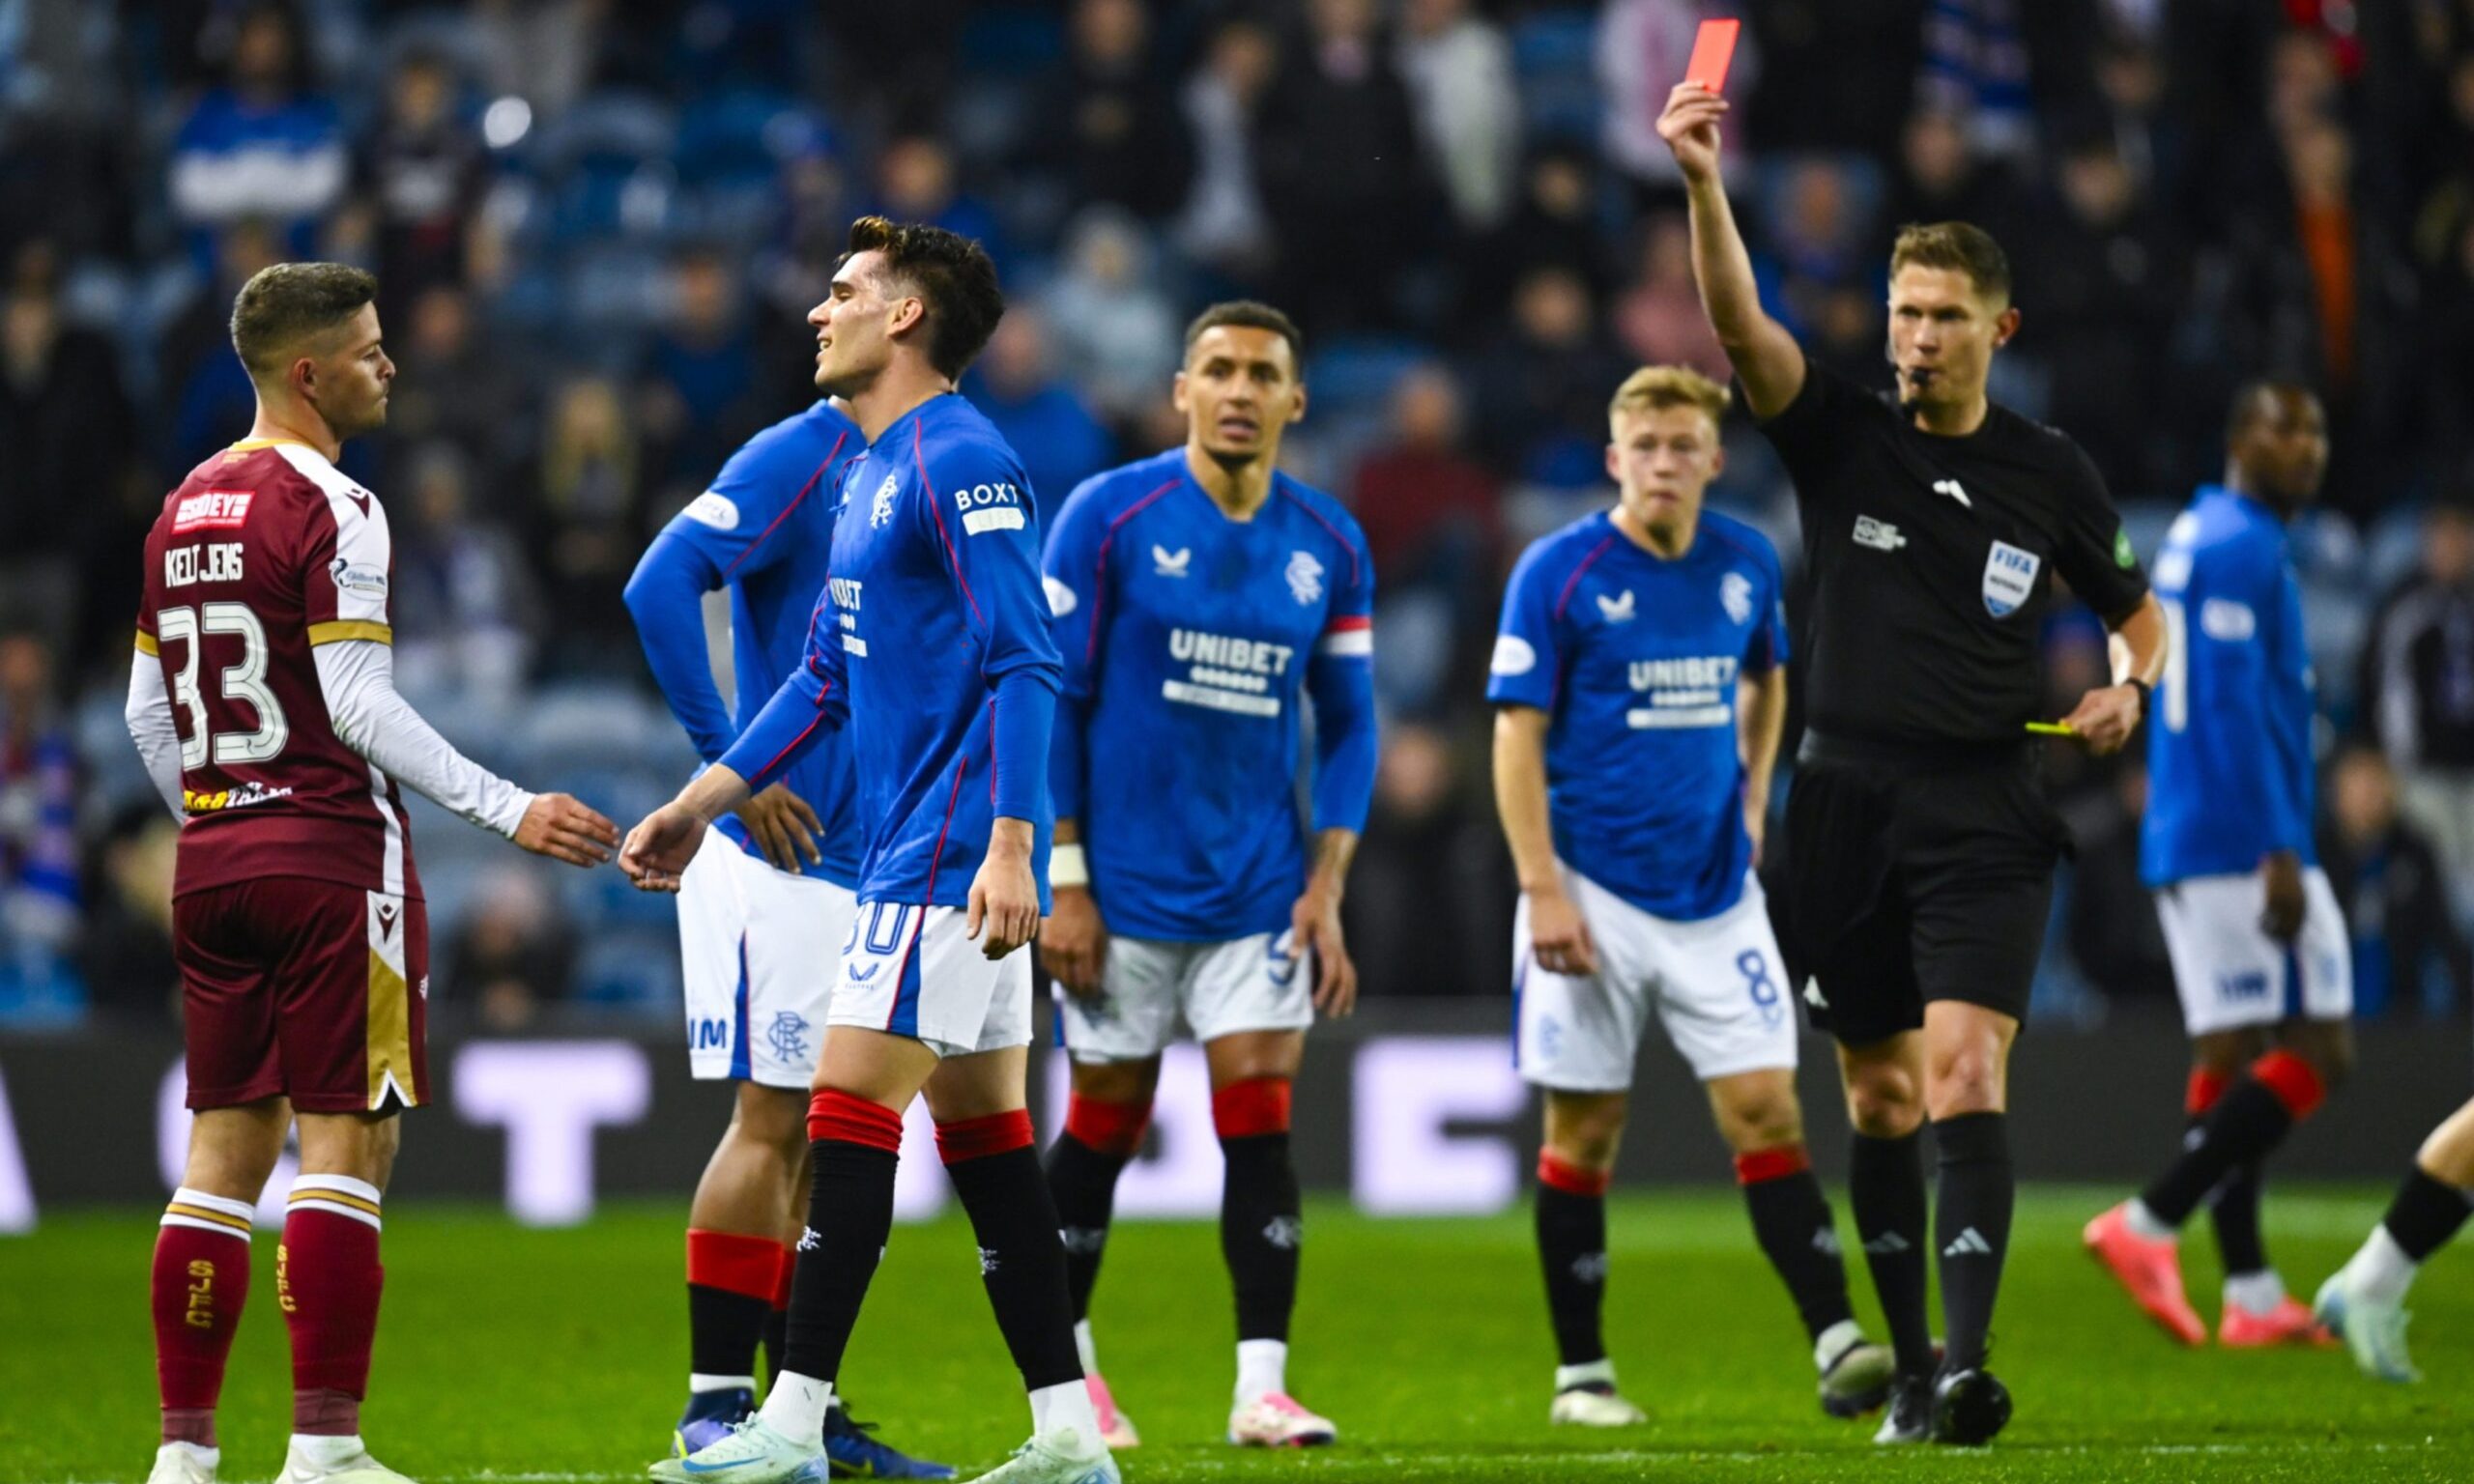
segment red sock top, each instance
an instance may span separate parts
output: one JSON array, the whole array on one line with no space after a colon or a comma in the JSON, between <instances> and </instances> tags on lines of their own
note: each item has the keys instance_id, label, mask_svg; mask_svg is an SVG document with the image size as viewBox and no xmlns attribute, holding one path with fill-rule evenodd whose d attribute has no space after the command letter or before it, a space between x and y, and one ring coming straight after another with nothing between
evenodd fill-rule
<instances>
[{"instance_id":1,"label":"red sock top","mask_svg":"<svg viewBox=\"0 0 2474 1484\"><path fill-rule=\"evenodd\" d=\"M936 1126L936 1141L941 1161L949 1166L962 1162L1027 1148L1034 1144L1033 1125L1025 1109L1013 1110Z\"/></svg>"},{"instance_id":2,"label":"red sock top","mask_svg":"<svg viewBox=\"0 0 2474 1484\"><path fill-rule=\"evenodd\" d=\"M1541 1149L1537 1173L1540 1184L1568 1194L1584 1197L1603 1197L1611 1184L1611 1171L1591 1169L1566 1161L1549 1150Z\"/></svg>"},{"instance_id":3,"label":"red sock top","mask_svg":"<svg viewBox=\"0 0 2474 1484\"><path fill-rule=\"evenodd\" d=\"M2231 1086L2231 1078L2227 1074L2204 1069L2194 1069L2190 1073L2186 1089L2186 1114L2194 1118L2205 1115Z\"/></svg>"},{"instance_id":4,"label":"red sock top","mask_svg":"<svg viewBox=\"0 0 2474 1484\"><path fill-rule=\"evenodd\" d=\"M1064 1132L1099 1154L1129 1157L1138 1152L1149 1124L1152 1110L1152 1101L1106 1101L1072 1093L1069 1098Z\"/></svg>"},{"instance_id":5,"label":"red sock top","mask_svg":"<svg viewBox=\"0 0 2474 1484\"><path fill-rule=\"evenodd\" d=\"M814 1094L807 1123L812 1143L837 1139L899 1155L902 1134L902 1116L894 1110L836 1089L824 1089Z\"/></svg>"},{"instance_id":6,"label":"red sock top","mask_svg":"<svg viewBox=\"0 0 2474 1484\"><path fill-rule=\"evenodd\" d=\"M769 1301L782 1275L786 1248L779 1241L747 1235L691 1228L686 1234L686 1275L687 1283Z\"/></svg>"},{"instance_id":7,"label":"red sock top","mask_svg":"<svg viewBox=\"0 0 2474 1484\"><path fill-rule=\"evenodd\" d=\"M1215 1090L1213 1097L1214 1128L1222 1138L1246 1137L1288 1132L1291 1122L1292 1084L1289 1078L1279 1076L1263 1076L1236 1082Z\"/></svg>"},{"instance_id":8,"label":"red sock top","mask_svg":"<svg viewBox=\"0 0 2474 1484\"><path fill-rule=\"evenodd\" d=\"M2279 1048L2263 1055L2251 1066L2251 1075L2274 1095L2295 1121L2309 1117L2324 1101L2326 1089L2318 1072L2307 1060L2288 1050Z\"/></svg>"},{"instance_id":9,"label":"red sock top","mask_svg":"<svg viewBox=\"0 0 2474 1484\"><path fill-rule=\"evenodd\" d=\"M1778 1145L1740 1155L1733 1161L1740 1185L1749 1185L1800 1174L1810 1169L1809 1152L1801 1142Z\"/></svg>"}]
</instances>

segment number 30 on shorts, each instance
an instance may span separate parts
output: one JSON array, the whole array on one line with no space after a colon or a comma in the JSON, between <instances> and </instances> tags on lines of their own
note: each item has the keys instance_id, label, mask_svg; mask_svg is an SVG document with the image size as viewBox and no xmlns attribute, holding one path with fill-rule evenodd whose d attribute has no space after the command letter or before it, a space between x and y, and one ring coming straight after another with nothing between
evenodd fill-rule
<instances>
[{"instance_id":1,"label":"number 30 on shorts","mask_svg":"<svg viewBox=\"0 0 2474 1484\"><path fill-rule=\"evenodd\" d=\"M1736 966L1744 979L1746 990L1751 1001L1760 1013L1766 1027L1775 1028L1784 1013L1781 993L1774 982L1765 954L1757 949L1747 949L1737 956Z\"/></svg>"}]
</instances>

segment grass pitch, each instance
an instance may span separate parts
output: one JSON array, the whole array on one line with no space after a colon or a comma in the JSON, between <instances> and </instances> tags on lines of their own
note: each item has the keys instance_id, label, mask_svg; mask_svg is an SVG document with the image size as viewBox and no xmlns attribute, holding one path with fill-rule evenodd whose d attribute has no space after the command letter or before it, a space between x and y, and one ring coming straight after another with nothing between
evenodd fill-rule
<instances>
[{"instance_id":1,"label":"grass pitch","mask_svg":"<svg viewBox=\"0 0 2474 1484\"><path fill-rule=\"evenodd\" d=\"M2181 1352L2154 1332L2077 1248L2079 1223L2118 1193L2041 1187L2023 1194L1994 1358L2018 1399L2017 1420L1991 1451L1870 1448L1870 1429L1822 1416L1799 1331L1731 1190L1656 1191L1618 1198L1611 1215L1610 1341L1628 1393L1655 1413L1648 1428L1584 1437L1544 1422L1553 1359L1526 1212L1477 1220L1373 1221L1328 1203L1313 1207L1290 1384L1342 1426L1341 1445L1302 1455L1241 1454L1220 1442L1231 1384L1230 1307L1212 1226L1124 1223L1111 1244L1095 1311L1103 1364L1147 1442L1122 1458L1128 1480L2338 1480L2474 1478L2474 1253L2444 1254L2417 1291L2417 1357L2431 1380L2411 1389L2365 1382L2339 1354ZM525 1232L490 1213L410 1203L388 1213L387 1303L365 1425L380 1457L430 1484L632 1480L665 1446L686 1370L680 1259L683 1208L617 1208L581 1231ZM153 1212L56 1213L30 1239L0 1239L0 1482L140 1480L156 1441L146 1285ZM1027 1412L980 1292L968 1228L957 1218L898 1229L843 1376L857 1410L902 1447L974 1470L997 1461L1027 1433ZM273 1299L273 1241L264 1233L222 1410L226 1481L265 1480L279 1465L290 1404L282 1327ZM2378 1217L2381 1192L2270 1186L2272 1246L2291 1285L2307 1296ZM2203 1314L2216 1311L2212 1242L2196 1234L2187 1268ZM1859 1267L1858 1311L1875 1314Z\"/></svg>"}]
</instances>

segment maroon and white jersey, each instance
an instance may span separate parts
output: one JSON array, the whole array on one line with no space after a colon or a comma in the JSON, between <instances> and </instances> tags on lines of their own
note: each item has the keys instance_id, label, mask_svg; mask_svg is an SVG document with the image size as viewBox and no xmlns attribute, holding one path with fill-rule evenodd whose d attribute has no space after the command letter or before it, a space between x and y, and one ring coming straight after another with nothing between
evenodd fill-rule
<instances>
[{"instance_id":1,"label":"maroon and white jersey","mask_svg":"<svg viewBox=\"0 0 2474 1484\"><path fill-rule=\"evenodd\" d=\"M386 514L376 498L305 444L262 440L237 443L200 464L168 499L146 542L146 576L135 644L158 666L178 732L183 827L178 852L175 896L260 877L313 877L401 898L419 898L404 810L394 781L342 739L315 653L320 646L352 642L392 642L388 602L392 553Z\"/></svg>"}]
</instances>

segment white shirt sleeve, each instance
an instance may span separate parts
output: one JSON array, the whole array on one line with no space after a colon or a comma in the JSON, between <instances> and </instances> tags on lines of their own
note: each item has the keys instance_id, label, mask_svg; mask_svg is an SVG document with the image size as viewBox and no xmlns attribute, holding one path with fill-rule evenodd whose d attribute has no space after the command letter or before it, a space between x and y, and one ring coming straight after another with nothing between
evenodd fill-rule
<instances>
[{"instance_id":1,"label":"white shirt sleeve","mask_svg":"<svg viewBox=\"0 0 2474 1484\"><path fill-rule=\"evenodd\" d=\"M142 649L134 649L124 718L150 778L177 821L186 818L181 745L169 697L158 657Z\"/></svg>"},{"instance_id":2,"label":"white shirt sleeve","mask_svg":"<svg viewBox=\"0 0 2474 1484\"><path fill-rule=\"evenodd\" d=\"M535 796L465 757L416 712L392 686L392 647L374 640L342 640L316 645L312 651L334 731L340 740L382 771L468 820L511 839Z\"/></svg>"}]
</instances>

